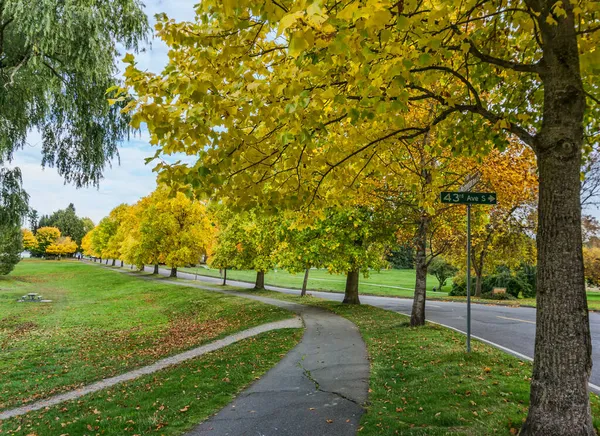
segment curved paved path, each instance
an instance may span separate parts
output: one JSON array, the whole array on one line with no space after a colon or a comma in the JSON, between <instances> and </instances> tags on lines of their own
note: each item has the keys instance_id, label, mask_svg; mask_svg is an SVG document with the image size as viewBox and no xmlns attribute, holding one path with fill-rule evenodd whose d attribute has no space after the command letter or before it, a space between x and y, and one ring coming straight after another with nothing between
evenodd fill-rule
<instances>
[{"instance_id":1,"label":"curved paved path","mask_svg":"<svg viewBox=\"0 0 600 436\"><path fill-rule=\"evenodd\" d=\"M259 380L245 390L229 405L191 431L188 435L240 436L244 435L279 436L329 435L333 436L354 435L364 410L363 405L367 400L369 384L369 366L367 350L358 329L352 322L327 310L266 297L211 288L194 283L160 279L160 282L230 294L271 304L291 311L301 316L304 322L305 332L300 343ZM144 279L158 280L147 276L140 276Z\"/></svg>"},{"instance_id":2,"label":"curved paved path","mask_svg":"<svg viewBox=\"0 0 600 436\"><path fill-rule=\"evenodd\" d=\"M477 338L501 349L522 359L532 360L534 353L536 309L527 307L514 307L472 304L472 334ZM428 321L435 322L463 333L466 329L466 304L458 302L451 302L428 300L426 306L426 317ZM600 313L591 311L589 315L592 340L592 356L593 364L590 385L591 390L600 394ZM360 298L362 303L405 314L410 316L412 305L412 299L361 295ZM330 300L340 301L344 298L342 293L310 291L311 295ZM300 290L271 286L265 286L270 290L291 294L299 294ZM198 276L198 281L213 284L221 284L221 280L217 278ZM254 287L251 283L227 280L229 285L240 287ZM187 273L177 273L180 277L193 280L196 275ZM161 269L161 274L168 275L170 270ZM146 271L153 272L149 266Z\"/></svg>"}]
</instances>

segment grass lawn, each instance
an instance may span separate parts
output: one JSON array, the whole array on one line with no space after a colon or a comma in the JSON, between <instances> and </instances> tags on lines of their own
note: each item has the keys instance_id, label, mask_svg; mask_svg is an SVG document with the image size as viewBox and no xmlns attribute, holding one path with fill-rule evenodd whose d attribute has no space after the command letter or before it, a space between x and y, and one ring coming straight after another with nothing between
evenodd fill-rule
<instances>
[{"instance_id":1,"label":"grass lawn","mask_svg":"<svg viewBox=\"0 0 600 436\"><path fill-rule=\"evenodd\" d=\"M516 434L527 414L529 398L529 382L532 368L530 364L477 341L472 342L472 353L468 355L464 351L465 337L457 332L432 324L417 329L409 327L407 316L365 305L349 306L312 297L303 298L263 290L257 294L323 307L349 319L358 326L367 345L371 363L370 388L368 410L361 422L361 435L438 435L459 434L463 435ZM600 398L591 393L595 427L600 430ZM247 289L239 291L258 293Z\"/></svg>"},{"instance_id":2,"label":"grass lawn","mask_svg":"<svg viewBox=\"0 0 600 436\"><path fill-rule=\"evenodd\" d=\"M46 410L31 412L23 416L0 422L0 434L17 434L43 436L104 434L109 435L179 435L190 429L232 401L236 394L278 362L301 339L302 329L287 329L264 333L256 337L244 340L201 357L151 375L64 403Z\"/></svg>"},{"instance_id":3,"label":"grass lawn","mask_svg":"<svg viewBox=\"0 0 600 436\"><path fill-rule=\"evenodd\" d=\"M413 298L415 279L415 270L397 270L391 269L378 272L374 271L370 273L368 278L360 277L359 292L363 295L372 295L407 298ZM310 271L308 286L308 290L332 292L345 292L345 275L331 275L325 270L314 269ZM302 288L303 274L292 274L284 270L269 271L265 276L265 283L269 285L290 288ZM452 284L451 278L443 289L446 292L433 292L433 286L438 287L438 280L433 276L428 274L427 283L427 299L466 302L466 297L449 297L447 293L451 288ZM535 298L512 300L500 300L478 299L473 298L471 302L487 304L535 307L536 303ZM256 272L244 270L228 270L227 275L228 279L254 283L256 278ZM179 271L212 277L219 277L219 270L199 266L195 268L180 268ZM587 291L589 310L600 310L600 291Z\"/></svg>"},{"instance_id":4,"label":"grass lawn","mask_svg":"<svg viewBox=\"0 0 600 436\"><path fill-rule=\"evenodd\" d=\"M6 409L78 387L96 380L122 373L165 357L250 327L290 317L290 313L276 307L240 298L195 289L143 280L103 268L74 261L57 261L23 260L10 275L0 278L0 409ZM37 292L53 303L16 303L17 298L29 292Z\"/></svg>"},{"instance_id":5,"label":"grass lawn","mask_svg":"<svg viewBox=\"0 0 600 436\"><path fill-rule=\"evenodd\" d=\"M361 275L359 283L361 293L373 295L404 297L412 298L415 284L415 270L401 270L389 269L391 270L374 271L370 272L369 277L365 278ZM318 291L344 292L346 276L330 274L327 270L319 269L312 269L309 274L308 289ZM301 289L304 276L300 274L292 274L284 270L272 270L265 275L265 284L275 286ZM254 283L256 279L256 272L244 270L228 270L227 275L228 280L236 280ZM220 277L219 270L207 268L201 266L194 268L180 268L179 271L212 277ZM427 284L427 291L432 296L446 296L447 292L433 292L433 288L438 286L437 279L429 274ZM449 279L443 291L449 291L452 287Z\"/></svg>"}]
</instances>

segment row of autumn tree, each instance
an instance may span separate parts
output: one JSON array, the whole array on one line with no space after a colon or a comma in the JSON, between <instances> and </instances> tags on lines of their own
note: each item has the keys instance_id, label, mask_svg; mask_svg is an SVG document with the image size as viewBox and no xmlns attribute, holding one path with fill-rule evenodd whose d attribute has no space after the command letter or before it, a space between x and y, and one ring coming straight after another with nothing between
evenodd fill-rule
<instances>
[{"instance_id":1,"label":"row of autumn tree","mask_svg":"<svg viewBox=\"0 0 600 436\"><path fill-rule=\"evenodd\" d=\"M243 211L230 209L219 202L204 203L190 198L180 191L173 196L164 185L134 205L119 205L82 239L83 254L97 258L120 260L139 267L162 264L169 265L174 277L179 267L198 263L205 258L212 267L224 270L233 269L256 270L256 288L264 287L264 273L275 267L304 275L303 295L311 268L327 268L331 273L348 275L344 303L359 303L358 290L359 275L387 266L386 255L398 243L411 246L415 249L416 287L412 325L423 325L427 271L433 260L441 256L464 269L465 253L465 212L463 206L443 204L438 200L441 190L458 189L466 175L476 174L477 183L474 188L498 193L498 205L474 207L472 225L473 265L477 280L476 293L481 294L481 277L501 265L510 267L534 258L535 204L537 200L537 183L533 153L513 142L504 152L495 151L482 160L445 155L432 155L415 146L405 145L414 158L397 164L404 177L397 180L373 181L361 184L355 201L342 207L330 206L307 214L256 207Z\"/></svg>"}]
</instances>

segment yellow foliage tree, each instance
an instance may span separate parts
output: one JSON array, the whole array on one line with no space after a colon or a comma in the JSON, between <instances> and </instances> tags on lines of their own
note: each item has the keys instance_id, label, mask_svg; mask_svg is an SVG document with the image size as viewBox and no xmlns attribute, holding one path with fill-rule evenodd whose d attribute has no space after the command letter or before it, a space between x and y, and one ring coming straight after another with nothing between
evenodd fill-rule
<instances>
[{"instance_id":1,"label":"yellow foliage tree","mask_svg":"<svg viewBox=\"0 0 600 436\"><path fill-rule=\"evenodd\" d=\"M593 247L584 246L583 251L583 256L585 271L585 277L589 284L596 286L600 286L600 247L592 246Z\"/></svg>"},{"instance_id":2,"label":"yellow foliage tree","mask_svg":"<svg viewBox=\"0 0 600 436\"><path fill-rule=\"evenodd\" d=\"M22 229L23 244L23 248L26 250L31 252L37 249L38 245L36 237L33 234L30 229Z\"/></svg>"},{"instance_id":3,"label":"yellow foliage tree","mask_svg":"<svg viewBox=\"0 0 600 436\"><path fill-rule=\"evenodd\" d=\"M478 166L481 181L475 186L475 190L497 192L497 205L472 207L471 236L471 262L476 278L475 296L481 297L483 273L494 271L497 266L517 267L521 262L535 263L536 253L534 234L536 230L536 211L538 196L538 185L535 155L531 150L516 142L511 142L508 148L504 151L493 150ZM452 247L451 256L455 265L464 269L465 262L466 230L463 223ZM464 210L464 205L455 207Z\"/></svg>"},{"instance_id":4,"label":"yellow foliage tree","mask_svg":"<svg viewBox=\"0 0 600 436\"><path fill-rule=\"evenodd\" d=\"M46 254L46 249L58 239L62 235L59 229L55 227L42 227L37 229L35 237L37 241L37 247L33 250L35 254L42 255Z\"/></svg>"},{"instance_id":5,"label":"yellow foliage tree","mask_svg":"<svg viewBox=\"0 0 600 436\"><path fill-rule=\"evenodd\" d=\"M58 256L59 261L62 256L72 255L77 249L77 243L69 237L59 237L52 243L46 248L46 253L49 254Z\"/></svg>"}]
</instances>

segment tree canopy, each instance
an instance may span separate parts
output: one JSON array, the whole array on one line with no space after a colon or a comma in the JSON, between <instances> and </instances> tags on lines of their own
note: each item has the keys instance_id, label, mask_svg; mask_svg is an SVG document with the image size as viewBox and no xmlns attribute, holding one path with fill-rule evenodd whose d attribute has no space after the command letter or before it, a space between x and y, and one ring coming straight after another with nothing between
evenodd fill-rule
<instances>
[{"instance_id":1,"label":"tree canopy","mask_svg":"<svg viewBox=\"0 0 600 436\"><path fill-rule=\"evenodd\" d=\"M0 5L0 86L3 91L0 96L0 166L10 162L16 152L26 144L27 136L32 129L41 133L42 165L54 167L65 180L79 186L98 183L106 164L117 155L117 144L129 132L128 117L120 113L120 106L110 106L106 99L106 90L116 84L118 45L135 50L148 31L147 19L139 0L116 0L93 2L42 0L34 3L24 0L1 0ZM16 217L25 215L21 209L15 208L12 212ZM6 189L4 177L0 177L0 189Z\"/></svg>"}]
</instances>

